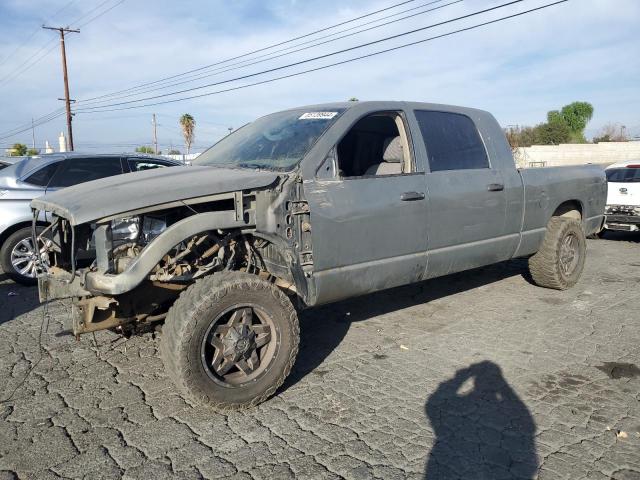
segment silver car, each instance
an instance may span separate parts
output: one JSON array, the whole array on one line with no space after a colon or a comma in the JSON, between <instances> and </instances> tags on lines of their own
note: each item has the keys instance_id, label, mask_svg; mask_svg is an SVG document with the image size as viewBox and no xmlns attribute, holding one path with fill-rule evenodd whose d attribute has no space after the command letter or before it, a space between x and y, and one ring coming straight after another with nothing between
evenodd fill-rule
<instances>
[{"instance_id":1,"label":"silver car","mask_svg":"<svg viewBox=\"0 0 640 480\"><path fill-rule=\"evenodd\" d=\"M35 248L31 236L31 226L32 214L29 204L32 199L62 188L114 175L162 167L183 165L180 163L166 158L137 154L100 154L61 153L15 159L11 158L0 159L0 266L6 275L18 282L27 285L36 285L38 271L36 259L38 255L44 255L44 245ZM44 229L47 219L42 216L39 229Z\"/></svg>"}]
</instances>

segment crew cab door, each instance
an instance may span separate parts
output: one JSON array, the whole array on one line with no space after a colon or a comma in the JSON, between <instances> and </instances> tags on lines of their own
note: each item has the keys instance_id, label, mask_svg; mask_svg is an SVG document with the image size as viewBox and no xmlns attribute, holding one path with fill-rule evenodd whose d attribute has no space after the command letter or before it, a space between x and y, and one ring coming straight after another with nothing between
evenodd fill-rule
<instances>
[{"instance_id":1,"label":"crew cab door","mask_svg":"<svg viewBox=\"0 0 640 480\"><path fill-rule=\"evenodd\" d=\"M321 167L315 179L305 181L304 190L310 208L311 216L314 268L313 276L317 293L316 304L324 303L417 281L423 275L426 264L426 200L424 174L416 164L411 140L403 111L372 113L355 122L347 133L336 145Z\"/></svg>"},{"instance_id":2,"label":"crew cab door","mask_svg":"<svg viewBox=\"0 0 640 480\"><path fill-rule=\"evenodd\" d=\"M516 231L506 236L507 197L503 172L491 163L482 138L472 119L465 115L457 113L422 110L414 110L415 118L421 137L419 150L426 158L429 170L425 173L429 217L428 230L428 265L425 278L430 278L497 262L511 258L520 234ZM506 188L511 188L511 177Z\"/></svg>"}]
</instances>

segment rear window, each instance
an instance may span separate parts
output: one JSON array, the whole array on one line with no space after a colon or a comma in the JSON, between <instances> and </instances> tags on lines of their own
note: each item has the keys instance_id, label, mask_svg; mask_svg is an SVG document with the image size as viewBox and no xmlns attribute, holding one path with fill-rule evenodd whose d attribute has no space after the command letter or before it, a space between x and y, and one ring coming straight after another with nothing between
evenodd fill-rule
<instances>
[{"instance_id":1,"label":"rear window","mask_svg":"<svg viewBox=\"0 0 640 480\"><path fill-rule=\"evenodd\" d=\"M415 111L416 116L428 156L429 165L431 172L451 170L476 169L489 168L488 158L481 138L472 120L465 115L447 112L429 111Z\"/></svg>"},{"instance_id":2,"label":"rear window","mask_svg":"<svg viewBox=\"0 0 640 480\"><path fill-rule=\"evenodd\" d=\"M51 179L58 168L60 162L56 162L45 166L34 173L25 179L25 183L38 186L45 187L48 185Z\"/></svg>"},{"instance_id":3,"label":"rear window","mask_svg":"<svg viewBox=\"0 0 640 480\"><path fill-rule=\"evenodd\" d=\"M640 168L613 168L605 170L606 175L608 182L619 183L625 183L640 182Z\"/></svg>"}]
</instances>

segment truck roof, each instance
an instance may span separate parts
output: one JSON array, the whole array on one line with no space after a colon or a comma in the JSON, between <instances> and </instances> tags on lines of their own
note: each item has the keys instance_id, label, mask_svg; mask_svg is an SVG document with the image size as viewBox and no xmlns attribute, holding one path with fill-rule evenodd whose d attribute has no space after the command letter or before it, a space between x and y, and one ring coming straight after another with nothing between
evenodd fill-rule
<instances>
[{"instance_id":1,"label":"truck roof","mask_svg":"<svg viewBox=\"0 0 640 480\"><path fill-rule=\"evenodd\" d=\"M380 110L421 109L448 112L461 113L472 116L475 114L488 114L488 112L478 109L454 105L409 101L377 101L361 101L333 102L293 107L284 111L309 110L316 110L349 109Z\"/></svg>"}]
</instances>

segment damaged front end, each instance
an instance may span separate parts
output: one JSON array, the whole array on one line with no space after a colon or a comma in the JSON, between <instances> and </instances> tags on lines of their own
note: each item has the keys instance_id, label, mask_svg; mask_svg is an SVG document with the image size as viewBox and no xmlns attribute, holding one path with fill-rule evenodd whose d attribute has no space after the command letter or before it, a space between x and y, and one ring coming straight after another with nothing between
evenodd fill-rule
<instances>
[{"instance_id":1,"label":"damaged front end","mask_svg":"<svg viewBox=\"0 0 640 480\"><path fill-rule=\"evenodd\" d=\"M303 220L290 213L298 203L301 186L295 179L284 178L279 185L257 191L238 191L144 208L76 225L72 216L58 206L51 209L45 200L33 201L34 225L40 210L46 210L51 222L46 231L50 239L49 266L38 280L40 301L67 298L73 298L73 334L78 335L104 329L115 329L121 332L163 319L180 292L203 276L227 270L251 273L270 280L291 293L306 292L302 262L302 242L309 248L310 240L300 241Z\"/></svg>"}]
</instances>

